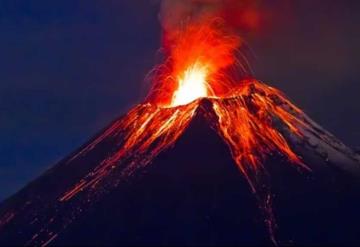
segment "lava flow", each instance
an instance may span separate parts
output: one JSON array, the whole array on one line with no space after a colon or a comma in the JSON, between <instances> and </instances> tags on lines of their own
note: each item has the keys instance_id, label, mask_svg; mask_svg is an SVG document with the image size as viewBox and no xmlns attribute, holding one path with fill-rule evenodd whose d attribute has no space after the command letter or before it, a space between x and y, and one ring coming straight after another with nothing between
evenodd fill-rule
<instances>
[{"instance_id":1,"label":"lava flow","mask_svg":"<svg viewBox=\"0 0 360 247\"><path fill-rule=\"evenodd\" d=\"M196 26L189 26L177 34L171 43L167 45L168 59L154 71L154 85L146 102L135 107L123 118L114 124L110 129L81 151L74 159L88 152L108 136L116 134L120 140L117 149L95 169L65 193L59 200L63 202L70 200L79 193L86 190L95 192L97 187L101 184L106 187L106 177L116 170L122 170L118 175L118 181L150 163L159 153L174 145L198 111L202 104L202 98L207 98L212 108L207 116L208 121L223 139L228 146L236 164L249 183L251 189L258 199L261 207L266 214L266 222L273 241L275 242L274 233L275 226L271 206L271 196L270 191L266 186L266 173L262 163L269 154L277 153L287 158L295 165L307 169L283 135L276 123L280 121L287 131L301 138L301 129L309 126L302 111L295 106L279 91L266 85L255 79L246 79L236 80L226 75L233 73L230 71L246 72L247 64L237 59L239 49L242 43L239 37L227 34L223 28L218 28L219 23L213 23L206 25Z\"/></svg>"}]
</instances>

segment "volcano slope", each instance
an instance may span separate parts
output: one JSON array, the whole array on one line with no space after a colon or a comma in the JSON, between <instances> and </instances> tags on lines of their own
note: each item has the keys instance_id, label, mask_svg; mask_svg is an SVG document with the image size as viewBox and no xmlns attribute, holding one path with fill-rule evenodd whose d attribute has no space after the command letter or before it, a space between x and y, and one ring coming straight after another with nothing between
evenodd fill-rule
<instances>
[{"instance_id":1,"label":"volcano slope","mask_svg":"<svg viewBox=\"0 0 360 247\"><path fill-rule=\"evenodd\" d=\"M215 101L223 101L228 99L199 99L196 104L191 120L175 142L150 160L141 165L137 153L133 151L123 158L120 165L112 165L104 172L100 166L119 149L119 140L124 139L127 133L119 133L118 124L123 118L116 121L91 141L3 203L0 208L0 245L7 245L184 245L257 245L274 243L304 245L333 244L351 244L356 245L360 243L359 231L357 226L360 219L359 206L359 157L334 137L307 118L310 128L302 129L303 135L301 139L289 132L280 121L274 120L274 125L289 142L291 146L310 170L295 166L284 156L276 152L268 153L263 165L266 169L266 178L258 187L270 192L274 217L278 227L269 231L266 208L260 206L247 180L238 169L226 144L216 131L213 106ZM133 169L129 172L124 164L132 164ZM96 176L101 170L101 179Z\"/></svg>"}]
</instances>

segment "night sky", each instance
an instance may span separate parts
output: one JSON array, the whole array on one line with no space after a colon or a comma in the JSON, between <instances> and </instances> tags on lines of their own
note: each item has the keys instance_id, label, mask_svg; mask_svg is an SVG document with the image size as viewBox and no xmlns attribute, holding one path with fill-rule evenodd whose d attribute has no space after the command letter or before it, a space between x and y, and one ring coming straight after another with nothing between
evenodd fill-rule
<instances>
[{"instance_id":1,"label":"night sky","mask_svg":"<svg viewBox=\"0 0 360 247\"><path fill-rule=\"evenodd\" d=\"M145 97L149 84L143 80L147 73L161 59L158 52L161 32L157 17L159 7L157 0L90 0L86 1L68 0L57 1L41 0L1 0L0 5L0 151L0 200L12 194L85 142L92 136ZM254 54L251 60L257 78L282 90L311 117L348 145L354 147L360 146L360 28L360 0L335 0L293 1L290 7L288 0L268 0L264 8L272 14L267 26L258 33L244 34Z\"/></svg>"}]
</instances>

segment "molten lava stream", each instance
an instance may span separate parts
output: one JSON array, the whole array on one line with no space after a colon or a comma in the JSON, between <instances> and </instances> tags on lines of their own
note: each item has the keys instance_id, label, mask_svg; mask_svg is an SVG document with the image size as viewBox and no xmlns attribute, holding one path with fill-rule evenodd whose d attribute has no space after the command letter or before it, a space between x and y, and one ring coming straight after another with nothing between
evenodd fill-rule
<instances>
[{"instance_id":1,"label":"molten lava stream","mask_svg":"<svg viewBox=\"0 0 360 247\"><path fill-rule=\"evenodd\" d=\"M160 108L156 106L148 104L139 105L131 111L118 123L114 125L115 131L120 131L126 134L122 137L124 140L117 151L99 165L71 189L60 198L60 201L66 201L70 199L80 192L88 188L93 189L117 167L122 168L121 173L122 176L128 176L137 169L146 165L163 150L173 145L178 138L184 131L191 120L197 108L197 101L190 104L173 108ZM81 153L77 158L86 153L96 146L90 143ZM105 139L109 133L105 131L105 134L97 138L94 142L98 143Z\"/></svg>"}]
</instances>

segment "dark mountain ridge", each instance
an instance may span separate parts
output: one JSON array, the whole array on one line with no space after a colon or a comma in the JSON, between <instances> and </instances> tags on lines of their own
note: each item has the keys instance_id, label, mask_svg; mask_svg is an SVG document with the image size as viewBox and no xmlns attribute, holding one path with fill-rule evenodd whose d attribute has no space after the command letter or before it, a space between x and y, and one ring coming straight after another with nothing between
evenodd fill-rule
<instances>
[{"instance_id":1,"label":"dark mountain ridge","mask_svg":"<svg viewBox=\"0 0 360 247\"><path fill-rule=\"evenodd\" d=\"M119 183L116 172L106 178L109 184L116 181L117 186L98 187L99 193L95 196L81 192L69 201L63 202L59 200L62 194L93 169L103 160L118 148L118 140L112 134L98 144L89 152L73 160L74 154L80 153L80 149L0 205L0 245L31 245L164 245L270 245L271 241L264 222L264 218L246 180L235 165L227 146L210 125L208 119L210 100L205 99L200 103L195 116L186 130L173 147L163 152L144 168ZM360 219L359 206L360 185L356 173L358 156L318 126L301 142L289 135L292 140L293 148L299 152L313 172L300 170L283 157L272 153L264 164L269 174L269 183L273 197L273 207L278 226L276 237L280 244L313 245L322 244L347 244L356 245L360 243L359 231L357 225ZM119 121L118 119L103 131L107 131Z\"/></svg>"}]
</instances>

